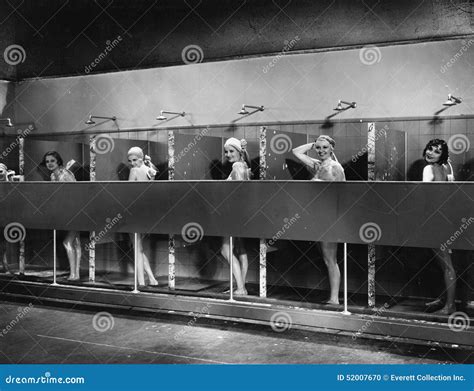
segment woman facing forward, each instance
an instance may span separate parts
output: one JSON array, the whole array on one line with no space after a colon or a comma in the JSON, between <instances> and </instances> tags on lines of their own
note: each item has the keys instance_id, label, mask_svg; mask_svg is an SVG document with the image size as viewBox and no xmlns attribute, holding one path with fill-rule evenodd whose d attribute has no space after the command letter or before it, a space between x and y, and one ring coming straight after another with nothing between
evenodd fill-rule
<instances>
[{"instance_id":1,"label":"woman facing forward","mask_svg":"<svg viewBox=\"0 0 474 391\"><path fill-rule=\"evenodd\" d=\"M68 231L64 240L63 241L63 245L66 250L70 268L70 274L68 280L80 280L80 263L82 255L80 237L78 231ZM72 182L76 181L74 174L63 166L63 160L57 151L48 151L43 157L41 165L45 166L51 173L50 177L52 182Z\"/></svg>"},{"instance_id":2,"label":"woman facing forward","mask_svg":"<svg viewBox=\"0 0 474 391\"><path fill-rule=\"evenodd\" d=\"M131 147L127 154L128 158L128 162L131 167L129 177L129 181L148 181L153 179L156 172L149 167L144 162L144 155L143 150L139 147ZM158 282L155 277L151 268L148 257L145 252L144 243L148 241L145 234L138 234L137 247L138 256L137 261L137 279L139 285L145 285L145 271L149 280L149 284L153 286L157 286ZM134 246L134 234L130 234L130 237Z\"/></svg>"},{"instance_id":3,"label":"woman facing forward","mask_svg":"<svg viewBox=\"0 0 474 391\"><path fill-rule=\"evenodd\" d=\"M305 144L293 149L293 154L303 163L310 168L313 174L312 181L345 181L345 176L344 171L334 154L335 142L330 136L325 135L321 135L312 143ZM340 271L337 262L337 247L338 243L328 242L319 242L324 261L328 269L330 288L330 296L326 303L331 304L339 304ZM305 154L312 149L316 149L318 159L312 158Z\"/></svg>"},{"instance_id":4,"label":"woman facing forward","mask_svg":"<svg viewBox=\"0 0 474 391\"><path fill-rule=\"evenodd\" d=\"M227 180L239 180L241 181L250 179L250 163L248 154L246 150L246 141L237 139L232 137L226 141L224 147L225 157L228 162L232 164L232 171ZM236 281L237 287L234 293L237 295L246 295L247 291L245 287L246 277L248 269L248 258L242 238L234 238L235 245L234 250L237 254L238 258L233 254L233 275ZM221 249L221 253L226 260L230 263L229 253L230 251L230 237L223 238L223 244Z\"/></svg>"},{"instance_id":5,"label":"woman facing forward","mask_svg":"<svg viewBox=\"0 0 474 391\"><path fill-rule=\"evenodd\" d=\"M448 160L449 156L448 144L444 140L438 139L433 139L428 142L423 152L423 157L427 164L423 171L423 182L428 182L435 181L439 182L454 181L454 177L451 166ZM453 266L450 251L449 249L442 250L437 248L433 250L435 258L442 269L446 291L446 302L443 308L436 312L440 314L450 314L456 311L455 302L456 276L455 270ZM428 304L429 306L441 303L440 299Z\"/></svg>"}]
</instances>

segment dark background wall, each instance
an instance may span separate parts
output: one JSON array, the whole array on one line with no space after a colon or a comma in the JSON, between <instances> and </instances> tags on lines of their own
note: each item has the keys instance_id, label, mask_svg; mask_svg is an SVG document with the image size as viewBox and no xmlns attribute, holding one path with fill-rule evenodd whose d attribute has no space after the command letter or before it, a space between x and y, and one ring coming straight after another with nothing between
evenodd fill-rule
<instances>
[{"instance_id":1,"label":"dark background wall","mask_svg":"<svg viewBox=\"0 0 474 391\"><path fill-rule=\"evenodd\" d=\"M472 2L457 0L401 0L364 1L336 0L254 0L250 1L220 0L167 0L163 1L143 0L97 0L66 1L62 0L13 0L0 2L1 25L0 40L3 49L12 44L22 45L27 56L24 62L15 67L0 61L0 79L18 80L23 78L85 74L85 68L104 50L108 43L121 36L122 40L91 72L100 72L183 64L182 50L189 45L198 45L202 50L202 58L204 62L247 56L271 54L281 52L285 44L298 37L291 51L350 47L371 44L391 44L409 41L430 41L473 33Z\"/></svg>"}]
</instances>

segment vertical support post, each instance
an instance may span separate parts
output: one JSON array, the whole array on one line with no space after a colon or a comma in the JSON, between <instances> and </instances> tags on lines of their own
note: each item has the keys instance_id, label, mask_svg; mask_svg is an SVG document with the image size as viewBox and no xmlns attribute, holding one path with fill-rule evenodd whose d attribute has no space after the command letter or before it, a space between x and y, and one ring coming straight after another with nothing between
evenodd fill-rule
<instances>
[{"instance_id":1,"label":"vertical support post","mask_svg":"<svg viewBox=\"0 0 474 391\"><path fill-rule=\"evenodd\" d=\"M169 235L168 250L169 267L168 272L168 281L170 291L175 289L175 246L174 235Z\"/></svg>"},{"instance_id":2,"label":"vertical support post","mask_svg":"<svg viewBox=\"0 0 474 391\"><path fill-rule=\"evenodd\" d=\"M95 252L95 244L96 246L95 237L95 231L91 231L89 234L89 243L88 247L89 261L89 282L95 282L96 259ZM96 140L95 136L91 136L89 140L90 169L90 181L96 181L96 151L95 146Z\"/></svg>"},{"instance_id":3,"label":"vertical support post","mask_svg":"<svg viewBox=\"0 0 474 391\"><path fill-rule=\"evenodd\" d=\"M132 292L134 293L138 293L139 292L138 287L138 240L138 233L134 233L134 288Z\"/></svg>"},{"instance_id":4,"label":"vertical support post","mask_svg":"<svg viewBox=\"0 0 474 391\"><path fill-rule=\"evenodd\" d=\"M233 257L234 259L233 252L233 237L231 236L229 240L229 246L230 272L230 296L229 300L231 301L235 300L233 298Z\"/></svg>"},{"instance_id":5,"label":"vertical support post","mask_svg":"<svg viewBox=\"0 0 474 391\"><path fill-rule=\"evenodd\" d=\"M259 280L259 297L267 297L267 266L266 262L267 250L265 239L260 239L259 263L260 267ZM259 141L260 139L259 147L259 180L266 180L267 165L266 167L266 154L267 150L266 143L266 127L262 126L260 128Z\"/></svg>"},{"instance_id":6,"label":"vertical support post","mask_svg":"<svg viewBox=\"0 0 474 391\"><path fill-rule=\"evenodd\" d=\"M90 231L89 234L88 252L89 254L89 282L95 282L95 247L96 243L95 238L95 231Z\"/></svg>"},{"instance_id":7,"label":"vertical support post","mask_svg":"<svg viewBox=\"0 0 474 391\"><path fill-rule=\"evenodd\" d=\"M176 281L175 258L175 244L174 235L169 235L168 246L168 277L169 289L174 290ZM173 130L169 130L168 133L168 180L173 181L175 177L175 139Z\"/></svg>"},{"instance_id":8,"label":"vertical support post","mask_svg":"<svg viewBox=\"0 0 474 391\"><path fill-rule=\"evenodd\" d=\"M24 276L25 272L25 242L26 241L22 240L19 243L19 274ZM20 136L18 139L19 145L19 175L24 176L24 137Z\"/></svg>"},{"instance_id":9,"label":"vertical support post","mask_svg":"<svg viewBox=\"0 0 474 391\"><path fill-rule=\"evenodd\" d=\"M375 301L375 279L376 267L375 244L368 244L368 306L373 308L376 305ZM367 146L368 156L368 181L375 181L375 123L371 122L372 123L368 123L368 142Z\"/></svg>"},{"instance_id":10,"label":"vertical support post","mask_svg":"<svg viewBox=\"0 0 474 391\"><path fill-rule=\"evenodd\" d=\"M343 268L344 292L344 309L342 313L347 315L351 314L348 310L348 297L347 276L347 243L343 243L344 249L344 263Z\"/></svg>"},{"instance_id":11,"label":"vertical support post","mask_svg":"<svg viewBox=\"0 0 474 391\"><path fill-rule=\"evenodd\" d=\"M56 230L53 230L53 281L52 285L58 285L57 282L57 239Z\"/></svg>"}]
</instances>

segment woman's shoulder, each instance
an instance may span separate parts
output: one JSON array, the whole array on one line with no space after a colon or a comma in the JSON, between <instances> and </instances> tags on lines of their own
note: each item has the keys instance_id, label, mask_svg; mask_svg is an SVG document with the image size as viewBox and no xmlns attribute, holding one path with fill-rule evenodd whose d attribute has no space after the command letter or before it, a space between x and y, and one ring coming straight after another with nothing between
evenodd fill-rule
<instances>
[{"instance_id":1,"label":"woman's shoulder","mask_svg":"<svg viewBox=\"0 0 474 391\"><path fill-rule=\"evenodd\" d=\"M62 175L64 179L62 180L69 181L76 181L76 179L73 173L69 170L65 168L63 168Z\"/></svg>"},{"instance_id":2,"label":"woman's shoulder","mask_svg":"<svg viewBox=\"0 0 474 391\"><path fill-rule=\"evenodd\" d=\"M248 167L246 163L241 161L236 161L238 162L234 162L232 166L233 169L248 169Z\"/></svg>"},{"instance_id":3,"label":"woman's shoulder","mask_svg":"<svg viewBox=\"0 0 474 391\"><path fill-rule=\"evenodd\" d=\"M143 165L139 167L132 167L130 170L130 177L134 177L136 181L137 180L142 181L149 180L148 173L148 167L144 165Z\"/></svg>"},{"instance_id":4,"label":"woman's shoulder","mask_svg":"<svg viewBox=\"0 0 474 391\"><path fill-rule=\"evenodd\" d=\"M331 168L339 171L344 172L343 166L337 161L331 159L331 165L330 163Z\"/></svg>"}]
</instances>

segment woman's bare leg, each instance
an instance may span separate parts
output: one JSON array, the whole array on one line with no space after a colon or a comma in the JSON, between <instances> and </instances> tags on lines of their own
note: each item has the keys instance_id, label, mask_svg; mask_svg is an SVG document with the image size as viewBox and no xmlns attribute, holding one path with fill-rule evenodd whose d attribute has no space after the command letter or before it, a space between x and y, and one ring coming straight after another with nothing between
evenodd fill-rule
<instances>
[{"instance_id":1,"label":"woman's bare leg","mask_svg":"<svg viewBox=\"0 0 474 391\"><path fill-rule=\"evenodd\" d=\"M236 281L237 287L236 294L247 294L244 283L242 277L241 266L240 268L239 260L233 254L233 275ZM229 238L225 238L222 246L221 253L224 258L230 263L229 255L230 249L230 242Z\"/></svg>"},{"instance_id":2,"label":"woman's bare leg","mask_svg":"<svg viewBox=\"0 0 474 391\"><path fill-rule=\"evenodd\" d=\"M444 282L446 289L446 301L445 306L436 312L440 314L450 314L456 311L455 302L456 279L456 275L455 270L452 263L451 254L447 251L442 251L434 248L435 255L437 260L441 267L443 271Z\"/></svg>"},{"instance_id":3,"label":"woman's bare leg","mask_svg":"<svg viewBox=\"0 0 474 391\"><path fill-rule=\"evenodd\" d=\"M339 267L337 263L337 243L327 242L320 242L321 249L324 261L328 269L329 280L330 286L330 297L327 303L332 304L339 304L340 273Z\"/></svg>"},{"instance_id":4,"label":"woman's bare leg","mask_svg":"<svg viewBox=\"0 0 474 391\"><path fill-rule=\"evenodd\" d=\"M243 253L238 256L238 258L240 262L242 275L242 279L244 287L245 289L246 278L248 270L248 258L247 253Z\"/></svg>"},{"instance_id":5,"label":"woman's bare leg","mask_svg":"<svg viewBox=\"0 0 474 391\"><path fill-rule=\"evenodd\" d=\"M157 281L151 268L148 256L146 255L147 251L151 252L149 238L145 237L145 235L140 234L141 240L141 250L143 262L143 267L144 271L147 275L149 280L149 285L156 286L158 285L158 281Z\"/></svg>"},{"instance_id":6,"label":"woman's bare leg","mask_svg":"<svg viewBox=\"0 0 474 391\"><path fill-rule=\"evenodd\" d=\"M150 285L155 286L159 285L158 284L158 282L155 277L150 265L149 260L145 253L143 251L142 257L143 255L143 263L144 269L149 279L150 283Z\"/></svg>"},{"instance_id":7,"label":"woman's bare leg","mask_svg":"<svg viewBox=\"0 0 474 391\"><path fill-rule=\"evenodd\" d=\"M74 246L74 244L76 236L76 232L74 231L68 231L64 240L63 241L63 245L67 253L68 261L69 261L70 273L68 280L76 280L79 278L76 274L76 265L75 267L76 261L75 263L76 254Z\"/></svg>"},{"instance_id":8,"label":"woman's bare leg","mask_svg":"<svg viewBox=\"0 0 474 391\"><path fill-rule=\"evenodd\" d=\"M135 249L135 234L131 233L129 233L132 242L132 246L134 250L134 254L137 253L137 257L136 261L137 265L137 279L138 285L145 285L144 270L143 250L142 247L142 238L140 234L136 234L138 235L137 242L137 249Z\"/></svg>"},{"instance_id":9,"label":"woman's bare leg","mask_svg":"<svg viewBox=\"0 0 474 391\"><path fill-rule=\"evenodd\" d=\"M80 236L79 232L76 232L76 237L74 241L75 251L75 271L77 279L80 279L80 266L82 254L82 250L81 245Z\"/></svg>"}]
</instances>

